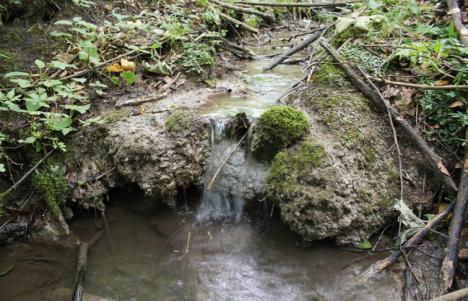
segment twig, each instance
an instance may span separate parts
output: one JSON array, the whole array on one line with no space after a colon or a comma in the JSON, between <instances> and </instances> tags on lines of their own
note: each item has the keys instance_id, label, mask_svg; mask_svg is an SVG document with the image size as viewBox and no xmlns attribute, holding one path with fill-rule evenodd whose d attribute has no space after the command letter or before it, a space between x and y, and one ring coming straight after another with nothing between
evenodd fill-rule
<instances>
[{"instance_id":1,"label":"twig","mask_svg":"<svg viewBox=\"0 0 468 301\"><path fill-rule=\"evenodd\" d=\"M17 188L24 180L28 178L28 176L40 166L54 151L56 149L52 149L42 158L29 170L12 186L4 192L0 194L0 197L4 197Z\"/></svg>"},{"instance_id":2,"label":"twig","mask_svg":"<svg viewBox=\"0 0 468 301\"><path fill-rule=\"evenodd\" d=\"M190 247L191 235L191 231L188 232L188 237L187 239L185 253L187 254L189 251Z\"/></svg>"},{"instance_id":3,"label":"twig","mask_svg":"<svg viewBox=\"0 0 468 301\"><path fill-rule=\"evenodd\" d=\"M465 209L467 205L468 195L468 145L465 145L465 149L463 169L458 191L456 203L451 222L446 254L441 267L441 271L443 276L443 282L445 291L447 291L452 285L456 269L458 259L459 239L461 231L464 221ZM468 127L465 134L465 139L468 139Z\"/></svg>"},{"instance_id":4,"label":"twig","mask_svg":"<svg viewBox=\"0 0 468 301\"><path fill-rule=\"evenodd\" d=\"M381 98L379 94L362 80L342 58L325 40L321 40L320 44L333 58L340 66L354 85L360 89L362 93L366 96L377 106L383 110L390 110L393 120L399 127L403 129L406 134L413 139L414 142L425 156L430 164L434 172L451 192L455 192L458 190L457 186L451 177L441 158L434 152L424 140L405 120L400 117L398 113L388 102L385 98Z\"/></svg>"},{"instance_id":5,"label":"twig","mask_svg":"<svg viewBox=\"0 0 468 301\"><path fill-rule=\"evenodd\" d=\"M219 16L234 24L239 26L246 30L257 34L259 33L258 30L250 26L245 23L238 20L232 17L221 12L218 12Z\"/></svg>"},{"instance_id":6,"label":"twig","mask_svg":"<svg viewBox=\"0 0 468 301\"><path fill-rule=\"evenodd\" d=\"M357 1L335 2L317 2L313 3L299 2L292 3L270 2L266 2L246 1L237 1L234 3L239 4L257 6L283 7L329 7L342 6L358 2L360 2L361 1Z\"/></svg>"},{"instance_id":7,"label":"twig","mask_svg":"<svg viewBox=\"0 0 468 301\"><path fill-rule=\"evenodd\" d=\"M429 233L431 229L444 220L447 215L451 212L455 204L452 201L445 209L445 210L438 214L414 235L401 246L401 248L413 248ZM401 250L399 249L383 260L378 261L373 264L363 272L360 276L361 279L365 280L369 279L382 272L388 267L394 263L402 254Z\"/></svg>"},{"instance_id":8,"label":"twig","mask_svg":"<svg viewBox=\"0 0 468 301\"><path fill-rule=\"evenodd\" d=\"M468 47L468 30L464 25L462 19L462 14L457 2L457 0L447 0L447 4L449 9L450 10L446 13L451 16L452 24L453 22L454 27L460 36L462 43L465 47Z\"/></svg>"},{"instance_id":9,"label":"twig","mask_svg":"<svg viewBox=\"0 0 468 301\"><path fill-rule=\"evenodd\" d=\"M237 6L232 4L227 3L217 0L212 0L210 1L214 3L225 8L226 8L244 13L248 14L257 15L271 21L274 21L274 15L249 8Z\"/></svg>"},{"instance_id":10,"label":"twig","mask_svg":"<svg viewBox=\"0 0 468 301\"><path fill-rule=\"evenodd\" d=\"M209 183L207 187L208 192L212 187L215 182L221 171L225 165L229 160L234 153L238 148L242 142L247 136L248 132L247 131L235 146L230 152L229 154L221 164L216 171L213 177Z\"/></svg>"},{"instance_id":11,"label":"twig","mask_svg":"<svg viewBox=\"0 0 468 301\"><path fill-rule=\"evenodd\" d=\"M267 71L274 69L272 68L274 68L289 57L290 56L299 51L305 48L310 44L316 40L321 36L321 31L325 28L321 28L321 29L314 34L313 34L297 45L291 48L287 51L279 56L269 65L262 70Z\"/></svg>"},{"instance_id":12,"label":"twig","mask_svg":"<svg viewBox=\"0 0 468 301\"><path fill-rule=\"evenodd\" d=\"M428 90L466 90L468 89L468 85L451 85L437 86L418 84L402 82L393 81L378 77L375 77L367 76L368 79L371 79L377 81L382 82L386 84L393 85L401 86L410 87Z\"/></svg>"},{"instance_id":13,"label":"twig","mask_svg":"<svg viewBox=\"0 0 468 301\"><path fill-rule=\"evenodd\" d=\"M432 301L453 301L462 300L466 297L468 297L468 288L465 288L458 290L445 295L440 296L436 298L429 300Z\"/></svg>"}]
</instances>

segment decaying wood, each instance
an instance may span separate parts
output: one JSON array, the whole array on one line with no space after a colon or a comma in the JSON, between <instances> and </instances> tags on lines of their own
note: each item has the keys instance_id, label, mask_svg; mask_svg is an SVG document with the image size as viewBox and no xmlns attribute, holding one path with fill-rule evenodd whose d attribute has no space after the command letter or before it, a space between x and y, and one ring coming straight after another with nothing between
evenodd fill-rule
<instances>
[{"instance_id":1,"label":"decaying wood","mask_svg":"<svg viewBox=\"0 0 468 301\"><path fill-rule=\"evenodd\" d=\"M54 149L52 149L42 158L29 170L12 186L4 192L0 194L1 197L5 197L7 195L12 191L16 189L24 180L28 178L30 174L36 170L54 151Z\"/></svg>"},{"instance_id":2,"label":"decaying wood","mask_svg":"<svg viewBox=\"0 0 468 301\"><path fill-rule=\"evenodd\" d=\"M241 46L234 43L230 41L225 38L220 38L221 43L218 46L223 49L232 53L236 56L243 59L251 59L256 55L249 49Z\"/></svg>"},{"instance_id":3,"label":"decaying wood","mask_svg":"<svg viewBox=\"0 0 468 301\"><path fill-rule=\"evenodd\" d=\"M400 86L410 87L427 90L468 90L468 85L449 85L437 86L418 84L402 82L393 81L377 77L368 77L371 79L377 81L382 82L386 84Z\"/></svg>"},{"instance_id":4,"label":"decaying wood","mask_svg":"<svg viewBox=\"0 0 468 301\"><path fill-rule=\"evenodd\" d=\"M291 3L283 2L285 3L280 2L276 2L244 1L237 1L234 3L238 4L255 6L259 6L282 7L331 7L342 6L350 4L357 2L361 2L359 1L349 1L341 2L343 1L331 2L297 2Z\"/></svg>"},{"instance_id":5,"label":"decaying wood","mask_svg":"<svg viewBox=\"0 0 468 301\"><path fill-rule=\"evenodd\" d=\"M77 274L75 284L75 288L73 294L72 301L81 301L84 291L84 283L86 270L88 250L88 243L84 242L81 242L80 244L77 263Z\"/></svg>"},{"instance_id":6,"label":"decaying wood","mask_svg":"<svg viewBox=\"0 0 468 301\"><path fill-rule=\"evenodd\" d=\"M238 20L232 17L221 12L218 12L219 16L236 25L250 32L258 34L259 33L258 30L250 26L245 23Z\"/></svg>"},{"instance_id":7,"label":"decaying wood","mask_svg":"<svg viewBox=\"0 0 468 301\"><path fill-rule=\"evenodd\" d=\"M464 47L468 47L468 30L464 25L462 21L462 13L458 5L457 0L447 0L447 4L449 9L448 14L450 16L455 29L459 35L461 40Z\"/></svg>"},{"instance_id":8,"label":"decaying wood","mask_svg":"<svg viewBox=\"0 0 468 301\"><path fill-rule=\"evenodd\" d=\"M431 301L458 301L465 300L464 298L468 297L468 288L465 288L458 290L438 297L430 300Z\"/></svg>"},{"instance_id":9,"label":"decaying wood","mask_svg":"<svg viewBox=\"0 0 468 301\"><path fill-rule=\"evenodd\" d=\"M243 136L231 151L229 154L225 159L220 165L216 171L213 177L209 183L207 187L207 189L208 191L212 189L212 187L215 182L221 171L225 165L229 160L241 144L243 140L247 137L248 132L246 132Z\"/></svg>"},{"instance_id":10,"label":"decaying wood","mask_svg":"<svg viewBox=\"0 0 468 301\"><path fill-rule=\"evenodd\" d=\"M228 3L217 0L212 0L210 1L214 3L225 8L240 12L247 14L257 15L270 21L274 21L274 15L256 10L249 8L238 6Z\"/></svg>"},{"instance_id":11,"label":"decaying wood","mask_svg":"<svg viewBox=\"0 0 468 301\"><path fill-rule=\"evenodd\" d=\"M382 272L388 267L398 260L402 253L401 249L414 248L434 227L445 219L452 210L455 204L452 201L442 212L438 214L432 219L422 228L414 235L403 244L400 249L391 254L390 256L382 260L378 261L373 264L362 273L360 277L361 279L365 280L369 279Z\"/></svg>"},{"instance_id":12,"label":"decaying wood","mask_svg":"<svg viewBox=\"0 0 468 301\"><path fill-rule=\"evenodd\" d=\"M446 255L442 264L441 269L445 291L447 291L452 285L458 260L458 252L460 245L459 240L464 221L465 211L468 199L468 145L465 145L465 150L463 168L456 203L452 217L450 228L449 239L447 245ZM468 140L468 128L465 134L465 139Z\"/></svg>"},{"instance_id":13,"label":"decaying wood","mask_svg":"<svg viewBox=\"0 0 468 301\"><path fill-rule=\"evenodd\" d=\"M350 64L346 63L334 48L329 43L322 39L319 44L330 54L343 70L354 85L379 108L384 111L390 110L393 120L412 140L424 155L432 168L435 174L442 182L450 192L454 193L458 190L457 186L450 175L442 160L429 146L426 142L404 119L400 117L397 111L390 105L386 99L382 97L370 86L362 79L357 74L350 66Z\"/></svg>"},{"instance_id":14,"label":"decaying wood","mask_svg":"<svg viewBox=\"0 0 468 301\"><path fill-rule=\"evenodd\" d=\"M306 38L306 39L297 45L291 48L287 51L279 56L269 65L262 70L267 71L271 70L288 58L290 56L305 48L310 44L316 40L321 36L321 32L324 28L315 33Z\"/></svg>"}]
</instances>

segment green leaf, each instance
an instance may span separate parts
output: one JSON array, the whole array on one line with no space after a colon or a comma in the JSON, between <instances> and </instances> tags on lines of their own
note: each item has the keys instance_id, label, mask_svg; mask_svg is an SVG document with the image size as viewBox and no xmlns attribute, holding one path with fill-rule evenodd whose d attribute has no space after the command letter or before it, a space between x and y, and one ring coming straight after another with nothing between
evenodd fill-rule
<instances>
[{"instance_id":1,"label":"green leaf","mask_svg":"<svg viewBox=\"0 0 468 301\"><path fill-rule=\"evenodd\" d=\"M6 172L6 168L5 168L4 164L0 163L0 172L3 172L1 173Z\"/></svg>"},{"instance_id":2,"label":"green leaf","mask_svg":"<svg viewBox=\"0 0 468 301\"><path fill-rule=\"evenodd\" d=\"M120 74L120 76L126 81L124 82L128 85L132 85L136 80L136 74L132 72L126 71L125 71Z\"/></svg>"},{"instance_id":3,"label":"green leaf","mask_svg":"<svg viewBox=\"0 0 468 301\"><path fill-rule=\"evenodd\" d=\"M67 68L72 66L72 65L65 63L64 63L60 61L55 60L53 61L49 64L51 68L56 69L65 70Z\"/></svg>"},{"instance_id":4,"label":"green leaf","mask_svg":"<svg viewBox=\"0 0 468 301\"><path fill-rule=\"evenodd\" d=\"M10 81L17 84L22 88L24 89L29 87L31 86L31 82L29 80L23 79L10 79Z\"/></svg>"},{"instance_id":5,"label":"green leaf","mask_svg":"<svg viewBox=\"0 0 468 301\"><path fill-rule=\"evenodd\" d=\"M45 63L41 60L37 60L39 59L35 60L35 63L38 68L41 69L45 68Z\"/></svg>"},{"instance_id":6,"label":"green leaf","mask_svg":"<svg viewBox=\"0 0 468 301\"><path fill-rule=\"evenodd\" d=\"M63 107L68 110L75 111L79 112L79 113L83 114L90 109L90 104L86 104L88 105L64 105Z\"/></svg>"},{"instance_id":7,"label":"green leaf","mask_svg":"<svg viewBox=\"0 0 468 301\"><path fill-rule=\"evenodd\" d=\"M23 140L21 139L17 141L20 143L22 143L31 144L37 141L37 138L32 136L30 136Z\"/></svg>"},{"instance_id":8,"label":"green leaf","mask_svg":"<svg viewBox=\"0 0 468 301\"><path fill-rule=\"evenodd\" d=\"M60 20L58 21L57 21L53 24L56 25L60 25L71 26L74 24L71 21L67 20Z\"/></svg>"},{"instance_id":9,"label":"green leaf","mask_svg":"<svg viewBox=\"0 0 468 301\"><path fill-rule=\"evenodd\" d=\"M62 81L58 80L47 80L43 82L42 81L42 85L43 85L48 88L54 87L57 86L62 85Z\"/></svg>"},{"instance_id":10,"label":"green leaf","mask_svg":"<svg viewBox=\"0 0 468 301\"><path fill-rule=\"evenodd\" d=\"M373 245L367 240L364 241L356 245L356 247L363 250L367 250L372 249Z\"/></svg>"},{"instance_id":11,"label":"green leaf","mask_svg":"<svg viewBox=\"0 0 468 301\"><path fill-rule=\"evenodd\" d=\"M30 77L30 74L25 72L8 72L10 73L6 73L4 76L5 79L9 78L26 77Z\"/></svg>"},{"instance_id":12,"label":"green leaf","mask_svg":"<svg viewBox=\"0 0 468 301\"><path fill-rule=\"evenodd\" d=\"M152 73L160 75L170 75L172 74L172 70L169 65L164 62L160 61L158 61L158 62L154 64L150 64L146 62L143 63L143 66L144 70L150 73Z\"/></svg>"},{"instance_id":13,"label":"green leaf","mask_svg":"<svg viewBox=\"0 0 468 301\"><path fill-rule=\"evenodd\" d=\"M83 126L87 126L96 125L104 124L106 121L102 116L98 116L98 117L91 118L83 121L81 119L80 122Z\"/></svg>"},{"instance_id":14,"label":"green leaf","mask_svg":"<svg viewBox=\"0 0 468 301\"><path fill-rule=\"evenodd\" d=\"M88 80L85 78L73 78L72 80L76 82L78 82L82 84L83 84Z\"/></svg>"},{"instance_id":15,"label":"green leaf","mask_svg":"<svg viewBox=\"0 0 468 301\"><path fill-rule=\"evenodd\" d=\"M45 119L43 119L48 127L52 130L55 131L61 131L63 135L66 135L72 131L74 129L70 126L72 125L72 120L71 116L63 114L55 113L48 113Z\"/></svg>"}]
</instances>

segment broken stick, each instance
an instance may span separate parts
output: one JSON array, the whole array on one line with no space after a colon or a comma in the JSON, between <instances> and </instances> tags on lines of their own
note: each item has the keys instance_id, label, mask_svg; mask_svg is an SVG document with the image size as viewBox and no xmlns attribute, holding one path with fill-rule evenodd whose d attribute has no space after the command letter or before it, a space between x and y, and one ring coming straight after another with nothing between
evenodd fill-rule
<instances>
[{"instance_id":1,"label":"broken stick","mask_svg":"<svg viewBox=\"0 0 468 301\"><path fill-rule=\"evenodd\" d=\"M402 254L402 249L409 248L414 248L427 234L431 232L431 229L444 220L447 215L451 212L455 204L452 201L445 209L445 210L438 214L432 219L422 228L414 235L401 246L401 248L393 253L388 257L382 260L378 261L373 264L363 272L360 276L361 279L367 280L384 271L385 269L398 260L398 259Z\"/></svg>"},{"instance_id":2,"label":"broken stick","mask_svg":"<svg viewBox=\"0 0 468 301\"><path fill-rule=\"evenodd\" d=\"M291 48L287 51L281 55L276 58L272 63L262 70L267 71L271 70L288 58L288 57L301 50L305 48L310 44L316 40L321 36L321 31L326 28L321 28L315 33L306 38L306 39L297 45Z\"/></svg>"},{"instance_id":3,"label":"broken stick","mask_svg":"<svg viewBox=\"0 0 468 301\"><path fill-rule=\"evenodd\" d=\"M459 35L463 45L468 48L468 30L464 25L462 19L462 13L458 5L457 0L447 0L447 3L449 10L447 14L451 16L451 18L453 25L455 29Z\"/></svg>"},{"instance_id":4,"label":"broken stick","mask_svg":"<svg viewBox=\"0 0 468 301\"><path fill-rule=\"evenodd\" d=\"M452 285L458 260L459 241L461 230L463 226L465 213L468 197L468 145L465 145L465 150L463 168L455 206L450 226L449 237L447 245L446 255L443 261L441 268L443 279L444 288L446 292ZM468 128L465 134L465 139L468 139Z\"/></svg>"},{"instance_id":5,"label":"broken stick","mask_svg":"<svg viewBox=\"0 0 468 301\"><path fill-rule=\"evenodd\" d=\"M400 117L398 113L388 102L385 98L380 97L376 91L357 75L355 71L350 67L349 63L346 63L334 48L329 43L322 39L320 42L321 46L325 49L340 66L354 85L378 107L384 111L390 110L394 122L410 137L411 137L416 145L424 155L430 164L435 174L450 191L450 192L454 193L458 190L457 186L451 177L441 158L433 151L425 141L404 119Z\"/></svg>"},{"instance_id":6,"label":"broken stick","mask_svg":"<svg viewBox=\"0 0 468 301\"><path fill-rule=\"evenodd\" d=\"M274 15L249 8L237 6L232 4L223 2L218 0L210 0L214 3L225 8L244 13L248 14L257 15L270 21L274 21Z\"/></svg>"},{"instance_id":7,"label":"broken stick","mask_svg":"<svg viewBox=\"0 0 468 301\"><path fill-rule=\"evenodd\" d=\"M250 26L245 23L238 20L232 17L221 12L218 12L219 16L236 25L250 32L258 34L259 33L258 30Z\"/></svg>"},{"instance_id":8,"label":"broken stick","mask_svg":"<svg viewBox=\"0 0 468 301\"><path fill-rule=\"evenodd\" d=\"M342 6L358 2L361 2L356 0L357 1L333 2L317 2L313 3L309 2L297 2L291 3L271 2L267 2L247 1L237 1L234 3L239 4L246 5L259 6L282 7L331 7Z\"/></svg>"}]
</instances>

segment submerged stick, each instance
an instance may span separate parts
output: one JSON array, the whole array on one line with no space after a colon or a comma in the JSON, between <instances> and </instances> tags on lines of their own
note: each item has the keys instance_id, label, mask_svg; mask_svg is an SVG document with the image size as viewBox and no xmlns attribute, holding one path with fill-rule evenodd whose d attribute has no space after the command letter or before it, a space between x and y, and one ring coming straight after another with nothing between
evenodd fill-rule
<instances>
[{"instance_id":1,"label":"submerged stick","mask_svg":"<svg viewBox=\"0 0 468 301\"><path fill-rule=\"evenodd\" d=\"M416 145L424 155L430 164L435 174L445 185L451 192L456 192L458 189L450 174L444 164L442 160L429 146L426 142L404 119L400 117L398 112L391 106L385 98L380 97L376 91L361 79L349 65L349 64L345 62L335 49L324 40L320 40L320 44L332 57L340 66L354 85L379 108L383 110L390 110L394 122L410 137L411 137Z\"/></svg>"},{"instance_id":2,"label":"submerged stick","mask_svg":"<svg viewBox=\"0 0 468 301\"><path fill-rule=\"evenodd\" d=\"M301 2L283 3L279 2L267 2L247 1L237 1L234 3L239 4L257 6L283 7L330 7L341 6L358 2L360 2L361 1L356 1L334 2L317 2L313 3Z\"/></svg>"},{"instance_id":3,"label":"submerged stick","mask_svg":"<svg viewBox=\"0 0 468 301\"><path fill-rule=\"evenodd\" d=\"M214 3L225 8L233 10L248 14L257 15L261 17L269 20L272 21L274 20L274 15L249 8L237 6L229 3L224 2L217 0L210 0Z\"/></svg>"},{"instance_id":4,"label":"submerged stick","mask_svg":"<svg viewBox=\"0 0 468 301\"><path fill-rule=\"evenodd\" d=\"M77 265L77 275L75 283L75 288L73 294L72 301L81 301L84 291L84 284L86 269L87 261L88 247L88 243L84 242L81 242L80 245L78 256Z\"/></svg>"},{"instance_id":5,"label":"submerged stick","mask_svg":"<svg viewBox=\"0 0 468 301\"><path fill-rule=\"evenodd\" d=\"M241 27L242 28L253 33L259 34L258 30L250 26L245 23L238 20L232 17L221 12L218 12L219 16L220 16L230 22Z\"/></svg>"},{"instance_id":6,"label":"submerged stick","mask_svg":"<svg viewBox=\"0 0 468 301\"><path fill-rule=\"evenodd\" d=\"M414 235L401 246L401 248L393 253L388 257L382 260L378 261L373 264L363 272L359 277L366 280L384 271L388 267L398 260L402 253L401 249L412 248L416 246L427 234L431 232L431 229L441 222L453 210L454 204L452 201L445 210L438 214Z\"/></svg>"},{"instance_id":7,"label":"submerged stick","mask_svg":"<svg viewBox=\"0 0 468 301\"><path fill-rule=\"evenodd\" d=\"M276 58L272 63L262 70L267 71L271 70L288 58L288 57L301 50L305 48L310 44L316 40L321 36L321 32L324 28L318 30L315 34L313 34L297 45L291 48L287 51L281 55Z\"/></svg>"},{"instance_id":8,"label":"submerged stick","mask_svg":"<svg viewBox=\"0 0 468 301\"><path fill-rule=\"evenodd\" d=\"M458 191L457 198L451 222L450 226L449 239L447 245L446 255L443 261L441 268L443 279L444 288L446 292L452 285L456 270L458 259L458 253L460 240L459 239L461 231L464 221L465 211L468 199L468 145L465 145L464 153L464 160L462 174ZM468 128L465 134L465 139L468 139Z\"/></svg>"},{"instance_id":9,"label":"submerged stick","mask_svg":"<svg viewBox=\"0 0 468 301\"><path fill-rule=\"evenodd\" d=\"M212 189L212 187L215 182L221 171L225 165L227 163L234 153L238 148L242 142L247 136L248 132L246 132L229 154L218 168L215 173L213 177L209 183L207 189L208 191Z\"/></svg>"}]
</instances>

